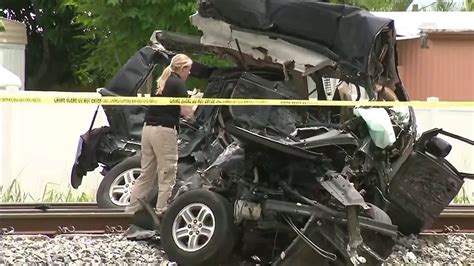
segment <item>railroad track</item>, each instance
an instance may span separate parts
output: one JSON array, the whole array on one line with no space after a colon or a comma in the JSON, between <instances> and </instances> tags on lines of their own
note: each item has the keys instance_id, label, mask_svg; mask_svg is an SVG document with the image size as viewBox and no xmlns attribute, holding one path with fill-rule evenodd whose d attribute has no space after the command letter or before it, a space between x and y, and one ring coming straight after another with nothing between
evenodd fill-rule
<instances>
[{"instance_id":1,"label":"railroad track","mask_svg":"<svg viewBox=\"0 0 474 266\"><path fill-rule=\"evenodd\" d=\"M441 214L431 227L426 230L426 232L443 233L459 232L462 233L474 233L474 205L451 205L446 208Z\"/></svg>"},{"instance_id":2,"label":"railroad track","mask_svg":"<svg viewBox=\"0 0 474 266\"><path fill-rule=\"evenodd\" d=\"M123 212L123 209L105 209L99 208L93 203L69 204L6 204L0 205L0 234L15 234L30 235L43 234L47 235L68 234L92 234L119 233L126 229L131 220L132 215ZM433 225L424 232L428 233L450 233L454 232L465 233L474 233L474 205L456 205L452 206L448 206Z\"/></svg>"},{"instance_id":3,"label":"railroad track","mask_svg":"<svg viewBox=\"0 0 474 266\"><path fill-rule=\"evenodd\" d=\"M131 219L132 215L123 212L123 209L107 209L99 208L93 203L79 204L10 204L0 205L0 234L17 234L28 235L43 234L47 235L68 234L92 234L119 233L125 230Z\"/></svg>"}]
</instances>

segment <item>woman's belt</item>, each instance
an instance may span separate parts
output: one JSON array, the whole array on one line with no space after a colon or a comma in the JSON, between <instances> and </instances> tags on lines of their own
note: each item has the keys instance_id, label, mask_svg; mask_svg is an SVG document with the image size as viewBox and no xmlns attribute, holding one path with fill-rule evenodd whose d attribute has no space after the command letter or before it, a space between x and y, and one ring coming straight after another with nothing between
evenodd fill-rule
<instances>
[{"instance_id":1,"label":"woman's belt","mask_svg":"<svg viewBox=\"0 0 474 266\"><path fill-rule=\"evenodd\" d=\"M169 128L178 129L178 126L176 124L172 123L159 122L147 121L146 123L145 121L145 126L160 126Z\"/></svg>"}]
</instances>

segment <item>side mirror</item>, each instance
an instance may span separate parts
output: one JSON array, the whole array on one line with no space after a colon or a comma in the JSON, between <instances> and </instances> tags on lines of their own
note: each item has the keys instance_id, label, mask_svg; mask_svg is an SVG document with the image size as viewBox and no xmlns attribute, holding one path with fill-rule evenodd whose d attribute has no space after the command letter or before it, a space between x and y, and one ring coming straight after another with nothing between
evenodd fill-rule
<instances>
[{"instance_id":1,"label":"side mirror","mask_svg":"<svg viewBox=\"0 0 474 266\"><path fill-rule=\"evenodd\" d=\"M426 147L426 151L431 154L439 158L445 158L450 152L452 148L452 145L451 145L446 141L436 136L427 142Z\"/></svg>"}]
</instances>

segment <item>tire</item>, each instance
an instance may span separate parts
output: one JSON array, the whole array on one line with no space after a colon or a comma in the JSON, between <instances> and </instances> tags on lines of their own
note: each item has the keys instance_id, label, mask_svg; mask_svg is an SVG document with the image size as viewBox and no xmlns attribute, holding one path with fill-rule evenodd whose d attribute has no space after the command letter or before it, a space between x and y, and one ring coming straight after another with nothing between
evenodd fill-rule
<instances>
[{"instance_id":1,"label":"tire","mask_svg":"<svg viewBox=\"0 0 474 266\"><path fill-rule=\"evenodd\" d=\"M229 201L222 196L214 192L204 189L194 189L179 196L169 207L163 218L160 229L161 233L161 240L164 251L171 261L175 261L180 265L217 265L221 263L225 263L231 255L236 243L236 228L233 223L233 215L232 206ZM195 248L186 243L190 240L189 231L189 223L185 220L189 220L193 229L199 230ZM193 219L185 219L183 215L186 210L190 210L194 217ZM199 231L206 226L214 229L212 233ZM208 212L201 219L197 217L202 209ZM177 228L181 228L185 233L180 237L176 234ZM198 226L202 220L202 227Z\"/></svg>"},{"instance_id":2,"label":"tire","mask_svg":"<svg viewBox=\"0 0 474 266\"><path fill-rule=\"evenodd\" d=\"M136 178L141 174L141 156L133 156L124 160L112 168L104 177L100 184L96 194L96 200L99 208L124 208L129 204L130 194L130 190L134 183ZM110 191L114 187L118 187L123 185L123 193Z\"/></svg>"},{"instance_id":3,"label":"tire","mask_svg":"<svg viewBox=\"0 0 474 266\"><path fill-rule=\"evenodd\" d=\"M316 256L313 250L306 246L305 249L300 251L299 257L311 256L309 255L305 255L304 252L312 252L313 257L310 260L313 265L329 265L334 266L349 265L353 265L350 261L346 261L335 247L330 244L326 238L319 233L315 232L312 241L325 250L335 253L339 257L334 261L330 261L318 255ZM386 259L391 253L394 243L392 238L372 231L370 230L361 228L361 235L367 245L373 250ZM372 209L365 215L377 221L388 224L392 224L390 217L381 209L375 205L370 203L367 203ZM362 263L359 265L366 265L370 266L382 264L364 250L358 254L366 258L366 263ZM302 265L302 262L293 263L290 261L283 265ZM299 258L293 258L296 260Z\"/></svg>"},{"instance_id":4,"label":"tire","mask_svg":"<svg viewBox=\"0 0 474 266\"><path fill-rule=\"evenodd\" d=\"M373 232L369 230L362 229L361 233L365 243L374 251L385 259L389 257L395 244L394 239L388 236ZM368 203L371 209L368 213L369 217L379 222L392 225L390 217L384 211L374 204ZM362 255L368 260L364 265L382 265L382 263L374 258L374 257L363 251Z\"/></svg>"},{"instance_id":5,"label":"tire","mask_svg":"<svg viewBox=\"0 0 474 266\"><path fill-rule=\"evenodd\" d=\"M369 212L369 216L373 219L377 221L382 222L388 224L392 224L391 217L390 219L389 215L377 206L373 204L369 203L367 203L371 208Z\"/></svg>"}]
</instances>

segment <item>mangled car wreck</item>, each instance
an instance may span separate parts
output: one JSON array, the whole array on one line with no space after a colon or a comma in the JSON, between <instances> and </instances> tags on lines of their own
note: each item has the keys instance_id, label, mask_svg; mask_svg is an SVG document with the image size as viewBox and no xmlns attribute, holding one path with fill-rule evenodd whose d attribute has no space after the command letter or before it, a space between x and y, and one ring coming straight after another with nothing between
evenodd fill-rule
<instances>
[{"instance_id":1,"label":"mangled car wreck","mask_svg":"<svg viewBox=\"0 0 474 266\"><path fill-rule=\"evenodd\" d=\"M473 145L472 141L438 129L427 131L417 138L415 117L412 108L384 108L305 106L199 106L195 123L182 121L179 136L179 153L178 178L171 205L160 226L161 240L168 257L184 265L214 265L231 261L281 265L358 264L379 264L391 254L394 238L399 233L405 234L418 233L429 226L460 190L464 179L473 175L458 172L445 158L451 150L451 145L437 135L444 134ZM380 86L393 91L393 100L410 101L398 74L394 22L388 19L376 17L358 8L312 1L277 1L199 0L199 10L190 20L204 34L198 37L162 31L153 32L150 44L136 53L101 93L104 97L135 96L149 79L154 68L167 63L176 52L215 54L232 59L236 65L232 67L214 67L195 62L191 75L208 81L204 97L219 98L347 100L381 100ZM82 137L71 177L73 187L78 187L84 175L102 164L105 177L97 196L98 203L106 207L123 206L127 203L130 187L140 172L140 133L146 106L103 106L111 126L88 130ZM333 92L328 89L327 79L340 81ZM342 88L344 83L354 87L352 94Z\"/></svg>"}]
</instances>

